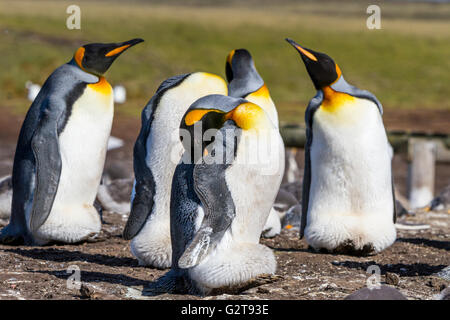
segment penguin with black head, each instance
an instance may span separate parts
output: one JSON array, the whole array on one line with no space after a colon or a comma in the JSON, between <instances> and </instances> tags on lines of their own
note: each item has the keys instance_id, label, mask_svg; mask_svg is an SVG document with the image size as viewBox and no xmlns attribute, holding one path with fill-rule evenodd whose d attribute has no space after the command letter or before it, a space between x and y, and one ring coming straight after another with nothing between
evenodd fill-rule
<instances>
[{"instance_id":1,"label":"penguin with black head","mask_svg":"<svg viewBox=\"0 0 450 320\"><path fill-rule=\"evenodd\" d=\"M172 251L170 235L170 193L173 174L183 152L183 148L178 135L180 121L186 111L192 103L201 97L211 94L227 94L227 84L220 76L205 72L194 72L175 76L163 81L143 110L141 130L135 143L133 156L135 179L131 199L131 211L123 233L124 238L131 241L130 246L132 254L138 259L140 265L154 267L162 269L171 267L172 262Z\"/></svg>"},{"instance_id":2,"label":"penguin with black head","mask_svg":"<svg viewBox=\"0 0 450 320\"><path fill-rule=\"evenodd\" d=\"M228 95L232 97L243 98L250 102L254 103L262 108L272 122L277 130L279 126L278 114L274 103L271 97L267 86L257 70L253 58L248 50L242 48L232 50L227 56L225 69L228 83ZM281 232L281 221L276 209L272 208L262 234L265 237L273 237ZM284 151L279 154L279 162L285 164L285 153ZM282 169L284 172L284 164Z\"/></svg>"},{"instance_id":3,"label":"penguin with black head","mask_svg":"<svg viewBox=\"0 0 450 320\"><path fill-rule=\"evenodd\" d=\"M305 163L302 200L302 219L300 236L305 237L310 246L317 250L340 252L352 254L371 254L379 252L390 246L396 240L396 230L394 225L396 217L390 149L382 119L382 105L372 93L356 88L346 82L338 65L328 55L308 49L287 38L287 41L298 51L317 92L315 97L310 101L305 114L307 141L305 148Z\"/></svg>"},{"instance_id":4,"label":"penguin with black head","mask_svg":"<svg viewBox=\"0 0 450 320\"><path fill-rule=\"evenodd\" d=\"M142 39L133 39L125 42L115 43L95 43L84 45L77 49L71 61L57 68L48 78L28 111L21 129L14 159L12 179L13 196L10 223L0 232L0 242L6 244L45 244L50 242L75 243L94 237L99 233L101 226L100 217L94 205L103 170L113 117L113 90L103 75L118 57L129 48L143 41Z\"/></svg>"},{"instance_id":5,"label":"penguin with black head","mask_svg":"<svg viewBox=\"0 0 450 320\"><path fill-rule=\"evenodd\" d=\"M264 279L270 279L276 271L276 261L271 249L258 243L282 178L278 156L283 148L282 141L277 130L263 108L244 99L220 95L208 95L194 102L183 117L180 126L180 134L185 152L174 172L172 185L170 207L170 221L172 245L172 267L169 272L146 289L147 293L163 292L199 294L204 295L223 290L224 291ZM271 145L259 150L264 142Z\"/></svg>"}]
</instances>

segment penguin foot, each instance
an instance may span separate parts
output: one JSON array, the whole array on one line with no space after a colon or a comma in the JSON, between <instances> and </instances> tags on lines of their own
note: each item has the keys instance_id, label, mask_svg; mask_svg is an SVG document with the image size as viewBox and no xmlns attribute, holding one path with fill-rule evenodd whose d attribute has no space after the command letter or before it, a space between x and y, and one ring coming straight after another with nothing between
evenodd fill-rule
<instances>
[{"instance_id":1,"label":"penguin foot","mask_svg":"<svg viewBox=\"0 0 450 320\"><path fill-rule=\"evenodd\" d=\"M16 246L21 245L31 245L33 244L33 240L31 236L26 232L22 232L23 229L14 225L8 224L7 226L3 228L0 232L0 244Z\"/></svg>"},{"instance_id":2,"label":"penguin foot","mask_svg":"<svg viewBox=\"0 0 450 320\"><path fill-rule=\"evenodd\" d=\"M156 283L152 282L144 287L142 293L143 296L155 296L167 293L173 293L166 289L167 288Z\"/></svg>"},{"instance_id":3,"label":"penguin foot","mask_svg":"<svg viewBox=\"0 0 450 320\"><path fill-rule=\"evenodd\" d=\"M24 237L20 236L2 235L0 235L0 243L4 245L10 245L14 246L23 245L25 244L25 240Z\"/></svg>"},{"instance_id":4,"label":"penguin foot","mask_svg":"<svg viewBox=\"0 0 450 320\"><path fill-rule=\"evenodd\" d=\"M355 256L368 256L376 254L374 246L370 243L366 244L361 248L356 248L352 240L346 240L335 248L331 250L324 248L315 248L309 245L308 250L310 251L327 254L341 254Z\"/></svg>"},{"instance_id":5,"label":"penguin foot","mask_svg":"<svg viewBox=\"0 0 450 320\"><path fill-rule=\"evenodd\" d=\"M355 244L350 240L346 240L348 241L345 241L341 244L335 249L334 248L333 252L336 253L359 256L367 256L372 255L375 253L375 249L372 243L368 243L366 244L361 248L356 248Z\"/></svg>"},{"instance_id":6,"label":"penguin foot","mask_svg":"<svg viewBox=\"0 0 450 320\"><path fill-rule=\"evenodd\" d=\"M155 281L150 283L143 288L142 295L145 296L155 296L167 293L172 294L182 294L191 293L196 291L192 286L192 284L187 282L185 277L174 270L171 270Z\"/></svg>"},{"instance_id":7,"label":"penguin foot","mask_svg":"<svg viewBox=\"0 0 450 320\"><path fill-rule=\"evenodd\" d=\"M280 275L270 274L262 274L251 279L244 283L234 286L219 288L214 289L209 293L210 295L233 294L239 294L252 288L258 287L263 285L272 283L277 282L284 279L284 277Z\"/></svg>"}]
</instances>

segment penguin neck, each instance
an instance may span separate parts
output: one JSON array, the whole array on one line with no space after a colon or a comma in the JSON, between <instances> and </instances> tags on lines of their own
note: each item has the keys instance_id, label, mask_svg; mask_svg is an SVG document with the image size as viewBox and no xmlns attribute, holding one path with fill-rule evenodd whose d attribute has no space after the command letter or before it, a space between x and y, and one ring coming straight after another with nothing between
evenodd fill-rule
<instances>
[{"instance_id":1,"label":"penguin neck","mask_svg":"<svg viewBox=\"0 0 450 320\"><path fill-rule=\"evenodd\" d=\"M89 87L93 89L97 92L106 95L111 95L112 93L112 88L108 81L102 76L100 76L98 82L92 84L88 84Z\"/></svg>"},{"instance_id":2,"label":"penguin neck","mask_svg":"<svg viewBox=\"0 0 450 320\"><path fill-rule=\"evenodd\" d=\"M320 88L323 93L323 100L321 106L324 110L331 112L335 112L342 106L349 103L354 101L356 98L346 93L340 92L333 89L333 84Z\"/></svg>"},{"instance_id":3,"label":"penguin neck","mask_svg":"<svg viewBox=\"0 0 450 320\"><path fill-rule=\"evenodd\" d=\"M278 128L279 125L278 120L278 116L276 108L272 100L267 86L264 84L258 89L243 98L247 100L260 106L268 115L274 126Z\"/></svg>"},{"instance_id":4,"label":"penguin neck","mask_svg":"<svg viewBox=\"0 0 450 320\"><path fill-rule=\"evenodd\" d=\"M96 81L92 82L98 82L102 81L102 78L105 79L105 77L101 75L96 75L98 74L91 73L87 71L81 66L78 64L75 58L72 58L67 64L71 65L80 70L86 74L92 77L95 77Z\"/></svg>"},{"instance_id":5,"label":"penguin neck","mask_svg":"<svg viewBox=\"0 0 450 320\"><path fill-rule=\"evenodd\" d=\"M249 94L245 97L245 99L254 97L255 98L261 98L268 99L270 98L270 94L268 89L264 82L264 84L260 87L260 88L253 92Z\"/></svg>"},{"instance_id":6,"label":"penguin neck","mask_svg":"<svg viewBox=\"0 0 450 320\"><path fill-rule=\"evenodd\" d=\"M108 95L112 94L112 88L111 86L104 76L94 74L86 71L78 65L74 58L68 63L68 64L72 66L77 69L91 78L92 78L92 81L88 80L88 87L89 87L99 93L104 95Z\"/></svg>"},{"instance_id":7,"label":"penguin neck","mask_svg":"<svg viewBox=\"0 0 450 320\"><path fill-rule=\"evenodd\" d=\"M264 81L258 73L255 68L246 68L245 72L243 71L233 73L233 77L228 86L228 95L234 97L238 98L242 98L260 90L264 85Z\"/></svg>"}]
</instances>

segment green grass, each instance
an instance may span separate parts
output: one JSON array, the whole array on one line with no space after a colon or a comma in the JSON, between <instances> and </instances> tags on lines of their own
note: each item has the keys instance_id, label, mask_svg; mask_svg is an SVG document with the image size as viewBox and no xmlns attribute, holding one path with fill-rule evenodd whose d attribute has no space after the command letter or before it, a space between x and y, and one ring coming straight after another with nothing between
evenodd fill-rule
<instances>
[{"instance_id":1,"label":"green grass","mask_svg":"<svg viewBox=\"0 0 450 320\"><path fill-rule=\"evenodd\" d=\"M374 92L386 108L417 108L450 109L449 91L450 75L450 4L435 5L403 3L381 4L382 30L367 30L366 25L368 1L320 2L302 2L284 1L275 7L267 1L250 1L242 5L236 2L221 2L216 6L209 5L210 1L195 1L188 5L180 5L175 0L167 4L152 4L142 1L127 4L103 1L78 2L82 11L81 30L66 30L66 7L74 2L0 1L0 105L18 113L24 113L29 106L24 85L28 79L41 84L55 68L69 60L78 46L90 42L123 41L140 36L146 41L127 52L114 63L106 77L113 85L120 83L126 86L129 99L125 106L117 108L120 112L138 116L162 80L176 74L195 71L208 71L224 76L225 59L229 51L235 48L245 47L252 53L259 71L265 80L277 105L282 120L302 121L304 108L315 92L299 56L283 39L288 36L309 48L329 54L340 66L348 82Z\"/></svg>"}]
</instances>

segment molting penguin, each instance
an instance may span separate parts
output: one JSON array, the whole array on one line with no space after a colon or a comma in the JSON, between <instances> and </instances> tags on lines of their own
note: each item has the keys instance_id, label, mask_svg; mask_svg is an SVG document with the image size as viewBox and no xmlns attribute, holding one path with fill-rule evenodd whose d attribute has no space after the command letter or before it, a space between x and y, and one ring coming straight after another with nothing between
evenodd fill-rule
<instances>
[{"instance_id":1,"label":"molting penguin","mask_svg":"<svg viewBox=\"0 0 450 320\"><path fill-rule=\"evenodd\" d=\"M257 71L251 55L246 49L235 49L230 52L226 60L226 74L228 82L228 95L232 97L243 98L259 106L265 111L275 127L278 129L279 125L277 111L268 89L264 81ZM263 234L264 237L273 237L280 233L281 229L281 225L280 218L275 209L272 209L268 218ZM285 163L285 152L283 151L279 156L280 163ZM284 164L283 169L284 172Z\"/></svg>"},{"instance_id":2,"label":"molting penguin","mask_svg":"<svg viewBox=\"0 0 450 320\"><path fill-rule=\"evenodd\" d=\"M142 126L134 148L134 165L135 181L132 194L130 215L123 233L124 239L131 239L131 251L141 265L151 266L159 268L169 268L171 264L171 257L172 253L170 235L170 193L173 174L183 152L183 148L179 138L179 124L184 114L191 104L202 96L213 94L227 94L227 84L220 76L203 72L179 75L168 79L163 82L142 112Z\"/></svg>"},{"instance_id":3,"label":"molting penguin","mask_svg":"<svg viewBox=\"0 0 450 320\"><path fill-rule=\"evenodd\" d=\"M148 292L187 292L204 295L216 291L239 286L263 275L272 275L276 269L276 260L271 250L259 243L260 236L278 190L282 177L282 163L279 163L279 154L283 149L282 141L277 129L262 108L241 98L218 95L212 95L201 98L192 104L181 121L180 132L185 152L173 176L170 217L173 255L172 270L148 288ZM210 129L217 129L213 134Z\"/></svg>"},{"instance_id":4,"label":"molting penguin","mask_svg":"<svg viewBox=\"0 0 450 320\"><path fill-rule=\"evenodd\" d=\"M307 242L314 248L356 254L378 253L392 244L396 240L395 219L395 198L393 190L390 152L386 134L382 119L382 106L375 96L369 92L352 86L345 81L337 64L328 55L303 48L292 40L286 39L300 54L317 92L316 96L310 101L306 111L305 120L307 127L307 142L305 148L305 164L302 200L302 223L300 236L305 235Z\"/></svg>"},{"instance_id":5,"label":"molting penguin","mask_svg":"<svg viewBox=\"0 0 450 320\"><path fill-rule=\"evenodd\" d=\"M58 68L48 78L28 111L21 129L15 154L12 179L13 193L11 218L9 224L1 231L0 242L7 243L43 244L53 241L72 243L82 241L94 236L100 231L101 226L100 217L93 205L102 175L107 144L113 117L113 95L112 88L103 75L119 55L129 48L143 41L139 38L124 42L104 44L100 43L89 44L78 48L72 60Z\"/></svg>"}]
</instances>

